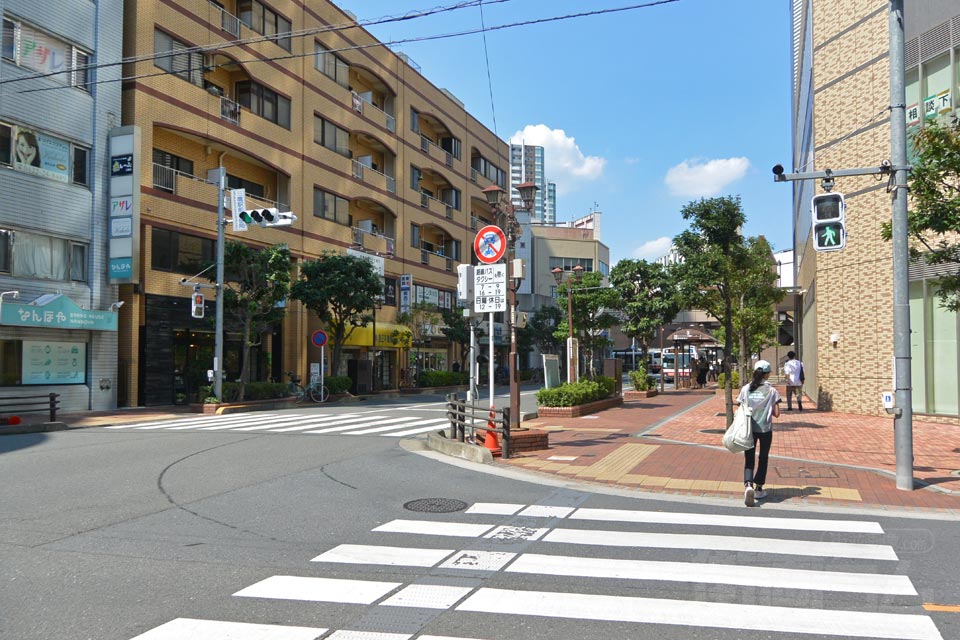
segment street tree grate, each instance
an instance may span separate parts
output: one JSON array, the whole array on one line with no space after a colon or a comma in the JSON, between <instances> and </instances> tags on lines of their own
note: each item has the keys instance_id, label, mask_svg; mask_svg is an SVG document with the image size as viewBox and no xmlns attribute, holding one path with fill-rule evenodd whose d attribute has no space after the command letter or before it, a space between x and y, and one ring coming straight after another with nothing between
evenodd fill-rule
<instances>
[{"instance_id":1,"label":"street tree grate","mask_svg":"<svg viewBox=\"0 0 960 640\"><path fill-rule=\"evenodd\" d=\"M405 509L416 512L435 513L450 513L464 510L468 506L466 502L460 500L444 498L424 498L410 501L402 505Z\"/></svg>"}]
</instances>

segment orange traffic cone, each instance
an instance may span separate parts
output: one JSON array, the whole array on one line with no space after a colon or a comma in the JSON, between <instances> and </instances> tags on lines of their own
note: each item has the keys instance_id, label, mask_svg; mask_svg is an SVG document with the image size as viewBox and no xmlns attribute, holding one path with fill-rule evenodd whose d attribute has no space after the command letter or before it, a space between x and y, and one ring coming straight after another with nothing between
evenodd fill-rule
<instances>
[{"instance_id":1,"label":"orange traffic cone","mask_svg":"<svg viewBox=\"0 0 960 640\"><path fill-rule=\"evenodd\" d=\"M496 432L491 430L486 430L484 437L484 447L490 450L493 455L499 455L502 453ZM495 418L495 408L491 407L490 413L488 419L488 429L496 429Z\"/></svg>"}]
</instances>

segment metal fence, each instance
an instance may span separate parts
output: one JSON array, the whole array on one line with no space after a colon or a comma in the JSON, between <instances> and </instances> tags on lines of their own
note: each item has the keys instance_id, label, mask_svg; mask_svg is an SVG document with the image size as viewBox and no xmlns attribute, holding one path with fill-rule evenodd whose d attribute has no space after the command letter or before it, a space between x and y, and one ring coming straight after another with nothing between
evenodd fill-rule
<instances>
[{"instance_id":1,"label":"metal fence","mask_svg":"<svg viewBox=\"0 0 960 640\"><path fill-rule=\"evenodd\" d=\"M448 438L462 442L475 442L476 431L482 431L488 434L492 432L498 435L501 441L502 458L507 460L510 456L510 410L506 407L502 409L486 408L480 405L468 404L458 398L456 393L447 394L447 417L450 423Z\"/></svg>"}]
</instances>

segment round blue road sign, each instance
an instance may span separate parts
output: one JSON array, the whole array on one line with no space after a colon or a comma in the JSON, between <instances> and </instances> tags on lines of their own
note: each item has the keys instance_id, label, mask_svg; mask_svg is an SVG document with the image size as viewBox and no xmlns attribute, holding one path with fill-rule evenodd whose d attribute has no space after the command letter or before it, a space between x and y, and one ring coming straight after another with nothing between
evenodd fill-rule
<instances>
[{"instance_id":1,"label":"round blue road sign","mask_svg":"<svg viewBox=\"0 0 960 640\"><path fill-rule=\"evenodd\" d=\"M311 336L311 341L314 346L318 347L322 347L326 344L328 337L326 332L322 330L316 330Z\"/></svg>"}]
</instances>

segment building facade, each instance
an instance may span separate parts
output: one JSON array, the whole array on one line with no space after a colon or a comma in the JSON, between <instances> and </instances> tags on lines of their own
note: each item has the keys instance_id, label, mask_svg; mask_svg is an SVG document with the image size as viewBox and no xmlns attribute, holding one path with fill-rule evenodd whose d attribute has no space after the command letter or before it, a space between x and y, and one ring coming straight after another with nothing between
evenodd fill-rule
<instances>
[{"instance_id":1,"label":"building facade","mask_svg":"<svg viewBox=\"0 0 960 640\"><path fill-rule=\"evenodd\" d=\"M533 182L538 188L535 195L533 210L529 212L532 222L536 224L552 224L555 220L555 202L553 206L554 214L554 221L547 222L548 203L551 195L545 176L544 163L545 159L544 148L539 146L521 144L510 144L510 173L511 195L512 205L522 208L523 204L516 187L527 182ZM555 188L553 194L555 198Z\"/></svg>"},{"instance_id":2,"label":"building facade","mask_svg":"<svg viewBox=\"0 0 960 640\"><path fill-rule=\"evenodd\" d=\"M815 253L812 246L810 205L812 196L822 191L818 180L794 184L794 249L798 293L796 310L800 325L798 340L806 375L805 393L817 399L821 408L864 414L883 414L879 393L891 389L893 348L893 290L892 245L881 238L881 224L890 220L891 206L885 182L866 176L838 179L835 190L846 194L847 244L842 251ZM816 0L793 0L793 171L807 171L875 166L890 158L889 77L889 2L882 0L845 0L839 3ZM949 0L904 3L906 91L908 133L935 118L953 116L960 105L960 6ZM937 272L919 262L910 266L911 366L914 416L953 420L960 416L958 316L940 308L935 297Z\"/></svg>"},{"instance_id":3,"label":"building facade","mask_svg":"<svg viewBox=\"0 0 960 640\"><path fill-rule=\"evenodd\" d=\"M205 320L190 317L190 288L180 281L206 281L215 251L217 190L208 180L209 171L225 168L228 188L244 188L248 207L274 207L298 216L292 226L227 230L227 238L258 246L287 243L298 265L328 252L350 252L372 261L384 279L384 295L375 325L356 330L347 343L341 369L327 373L371 376L357 390L396 388L410 355L395 342L397 315L419 300L447 310L456 307L456 264L471 261L474 231L494 218L480 189L495 183L506 189L507 145L476 120L452 94L431 84L408 58L394 54L331 2L228 0L216 3L205 0L126 0L124 56L135 61L124 66L122 124L138 130L140 269L120 290L125 306L120 325L120 367L126 374L126 388L120 404L143 405L196 401L213 360L213 301L209 298ZM283 380L290 370L304 377L321 352L307 340L322 324L295 301L288 301L284 320L264 335L251 354L255 379ZM237 378L240 365L239 329L227 323L223 367L227 381ZM439 332L420 353L427 366L449 369L451 347Z\"/></svg>"},{"instance_id":4,"label":"building facade","mask_svg":"<svg viewBox=\"0 0 960 640\"><path fill-rule=\"evenodd\" d=\"M64 412L116 407L118 314L117 288L108 281L108 132L121 118L120 68L95 66L98 62L120 60L123 0L61 3L56 12L33 0L7 0L1 4L0 65L0 196L4 203L0 215L0 397L12 398L58 393Z\"/></svg>"}]
</instances>

